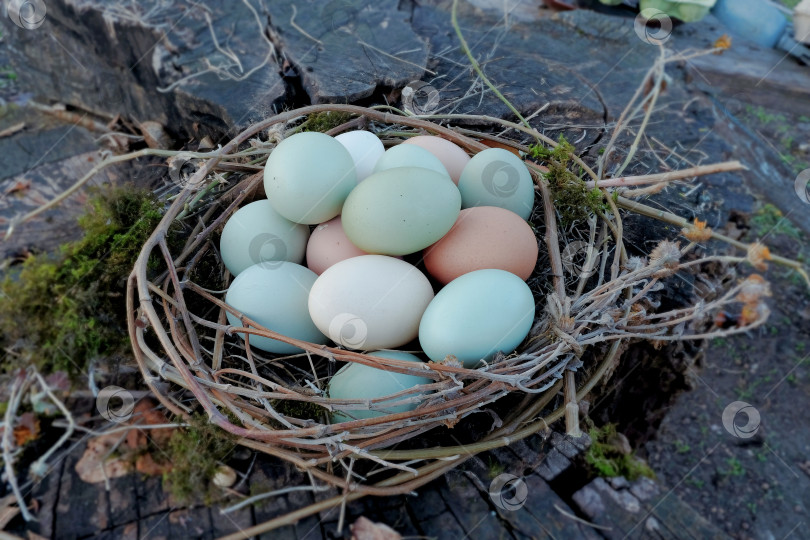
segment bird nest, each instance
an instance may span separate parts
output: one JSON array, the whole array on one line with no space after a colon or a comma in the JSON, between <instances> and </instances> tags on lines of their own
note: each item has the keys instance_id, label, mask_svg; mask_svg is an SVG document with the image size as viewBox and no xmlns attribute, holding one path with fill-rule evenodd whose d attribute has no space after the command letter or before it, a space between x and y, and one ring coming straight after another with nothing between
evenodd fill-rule
<instances>
[{"instance_id":1,"label":"bird nest","mask_svg":"<svg viewBox=\"0 0 810 540\"><path fill-rule=\"evenodd\" d=\"M771 256L762 245L747 246L743 256L696 255L699 244L720 236L698 221L690 224L677 216L654 210L616 192L629 186L660 186L667 182L740 167L738 163L711 165L678 172L603 180L566 145L554 142L527 126L487 117L444 117L479 125L478 131L450 127L388 108L368 108L345 105L315 105L277 115L251 126L217 151L180 153L172 159L195 164L197 170L187 179L175 162L170 176L183 185L145 246L128 281L127 299L129 330L136 358L145 381L166 408L183 417L201 408L218 427L237 437L242 444L290 462L320 481L344 491L331 505L364 496L408 493L476 454L528 436L565 417L568 434L579 435L578 402L613 369L624 346L632 340L652 340L657 346L673 340L698 339L749 330L763 323L769 313L761 298L769 294L767 283L756 274L735 281L693 304L658 313L656 295L674 275L710 263L763 265ZM242 205L261 195L262 165L277 144L292 133L323 124L330 135L361 127L376 133L388 147L416 134L431 134L448 139L472 155L494 145L520 152L535 181L537 201L531 220L543 250L529 282L538 309L529 335L516 351L506 351L478 369L466 369L450 355L443 362L412 363L294 339L265 328L225 303L224 294L230 278L217 254L218 234L226 220ZM426 377L432 382L376 400L331 399L325 390L331 377L344 363L359 363L383 370ZM631 254L623 243L622 215L630 210L682 225L681 237L660 242L649 254ZM329 422L331 411L385 410L393 404L417 404L414 410L336 423ZM269 355L250 347L251 336L267 337L299 347L304 353L285 357ZM581 220L562 220L558 202L574 191L598 205L583 209ZM737 323L725 327L703 324L719 312L735 313ZM492 418L483 432L461 428L478 412ZM507 128L533 142L533 146L492 134L492 127ZM171 237L177 220L196 224L181 239ZM374 478L363 474L373 467L387 472ZM241 327L228 325L227 312L241 320ZM218 284L201 283L200 275ZM322 121L331 114L331 125Z\"/></svg>"}]
</instances>

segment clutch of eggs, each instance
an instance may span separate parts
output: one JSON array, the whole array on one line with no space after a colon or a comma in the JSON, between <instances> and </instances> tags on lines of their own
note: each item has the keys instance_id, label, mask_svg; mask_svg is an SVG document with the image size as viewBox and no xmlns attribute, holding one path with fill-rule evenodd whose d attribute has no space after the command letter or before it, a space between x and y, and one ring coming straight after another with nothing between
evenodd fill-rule
<instances>
[{"instance_id":1,"label":"clutch of eggs","mask_svg":"<svg viewBox=\"0 0 810 540\"><path fill-rule=\"evenodd\" d=\"M394 348L421 349L429 360L440 362L452 355L466 367L476 368L499 352L510 353L527 337L535 316L534 296L525 281L533 273L538 257L538 242L528 220L534 210L534 184L526 165L513 153L496 147L470 157L460 146L436 136L416 136L387 150L377 136L367 131L350 131L334 137L314 132L301 132L282 140L269 156L264 171L265 198L238 209L224 225L219 243L224 265L235 277L226 294L226 303L243 316L227 313L230 325L241 328L250 326L247 319L289 338L320 344L331 342L352 350L376 350L372 355L416 362L424 360ZM333 399L362 400L382 398L433 380L349 362L330 379L329 392ZM332 415L335 422L367 418L414 409L416 402L407 400L392 406L352 407ZM299 347L248 332L237 333L250 347L277 354L302 353Z\"/></svg>"}]
</instances>

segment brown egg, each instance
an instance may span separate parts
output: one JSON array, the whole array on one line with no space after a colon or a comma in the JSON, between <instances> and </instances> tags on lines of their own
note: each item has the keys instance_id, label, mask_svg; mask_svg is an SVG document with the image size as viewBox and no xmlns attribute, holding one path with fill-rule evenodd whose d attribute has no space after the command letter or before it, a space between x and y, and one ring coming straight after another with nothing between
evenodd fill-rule
<instances>
[{"instance_id":1,"label":"brown egg","mask_svg":"<svg viewBox=\"0 0 810 540\"><path fill-rule=\"evenodd\" d=\"M427 150L440 160L449 173L452 180L457 186L462 171L471 158L461 147L445 139L435 136L414 136L403 143L406 144L414 144Z\"/></svg>"},{"instance_id":2,"label":"brown egg","mask_svg":"<svg viewBox=\"0 0 810 540\"><path fill-rule=\"evenodd\" d=\"M354 245L348 238L344 232L340 215L330 220L316 226L312 232L307 244L306 259L308 268L319 275L329 267L343 260L362 255L367 255L367 253Z\"/></svg>"},{"instance_id":3,"label":"brown egg","mask_svg":"<svg viewBox=\"0 0 810 540\"><path fill-rule=\"evenodd\" d=\"M462 275L479 269L499 269L508 271L526 280L534 270L538 257L538 243L533 231L526 221L512 211L497 207L481 206L462 210L455 224L444 237L424 251L424 263L427 270L433 277L445 284Z\"/></svg>"}]
</instances>

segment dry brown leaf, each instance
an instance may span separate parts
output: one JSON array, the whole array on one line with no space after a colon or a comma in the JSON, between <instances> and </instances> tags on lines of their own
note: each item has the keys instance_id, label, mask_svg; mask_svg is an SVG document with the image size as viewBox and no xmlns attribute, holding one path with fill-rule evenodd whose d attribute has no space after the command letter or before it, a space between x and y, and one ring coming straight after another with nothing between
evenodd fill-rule
<instances>
[{"instance_id":1,"label":"dry brown leaf","mask_svg":"<svg viewBox=\"0 0 810 540\"><path fill-rule=\"evenodd\" d=\"M19 417L17 424L14 428L13 433L16 447L20 447L37 438L39 434L39 422L32 412L27 412Z\"/></svg>"},{"instance_id":2,"label":"dry brown leaf","mask_svg":"<svg viewBox=\"0 0 810 540\"><path fill-rule=\"evenodd\" d=\"M401 540L402 536L393 529L385 524L373 522L361 515L350 527L352 540Z\"/></svg>"},{"instance_id":3,"label":"dry brown leaf","mask_svg":"<svg viewBox=\"0 0 810 540\"><path fill-rule=\"evenodd\" d=\"M121 458L105 458L118 443L121 437L120 433L111 433L88 439L87 448L75 467L76 472L83 481L89 483L97 483L104 482L106 478L115 478L124 476L132 471L132 466L130 462Z\"/></svg>"}]
</instances>

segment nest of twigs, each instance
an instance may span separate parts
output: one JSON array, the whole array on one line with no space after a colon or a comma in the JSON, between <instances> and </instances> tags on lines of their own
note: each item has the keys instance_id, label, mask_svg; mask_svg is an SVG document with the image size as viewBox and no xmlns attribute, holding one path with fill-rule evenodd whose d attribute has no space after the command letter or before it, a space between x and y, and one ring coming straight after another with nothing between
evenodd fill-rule
<instances>
[{"instance_id":1,"label":"nest of twigs","mask_svg":"<svg viewBox=\"0 0 810 540\"><path fill-rule=\"evenodd\" d=\"M770 256L762 245L749 246L745 256L696 256L694 247L718 235L699 222L693 224L612 193L617 186L651 185L740 166L724 164L673 173L602 181L577 156L570 156L572 165L587 177L574 179L588 190L601 189L604 207L577 223L560 223L548 172L560 164L552 158L525 161L536 181L536 207L532 220L544 252L529 283L535 295L537 316L529 336L516 351L505 351L483 368L466 369L452 359L420 365L292 339L260 326L224 303L224 290L211 290L193 280L196 268L208 260L225 290L230 279L217 255L218 233L230 214L255 196L262 183L262 163L280 140L304 127L310 115L327 113L347 115L342 124L327 131L330 135L360 127L377 133L386 145L397 144L411 134L438 134L475 155L493 141L527 155L529 146L488 132L448 127L387 108L368 108L344 105L316 105L280 114L250 127L219 150L202 154L189 153L184 158L199 160L197 171L187 180L143 250L128 282L129 331L138 363L148 386L168 409L181 416L201 407L216 425L239 438L241 444L277 456L310 473L318 481L339 488L344 494L313 506L307 513L366 495L390 495L410 492L475 454L536 433L564 416L568 434L579 434L578 403L614 366L625 343L643 338L659 344L682 339L698 339L748 330L762 324L769 313L761 299L769 294L767 284L757 274L718 290L692 305L657 314L655 294L671 276L709 262L763 264ZM434 382L389 396L385 407L379 400L331 400L324 391L331 375L345 362L355 362L386 370L428 377ZM651 253L634 256L624 247L620 206L685 226L681 238L661 242ZM459 422L480 411L492 416L491 429L462 444L446 444L448 437L425 435L458 429ZM393 402L419 404L413 411L330 424L330 411L342 410L347 416L360 409L384 409ZM264 336L300 347L306 353L284 358L251 350L249 336ZM485 117L459 119L512 130L550 149L558 144L529 127ZM196 224L179 251L171 252L167 238L175 220L191 216ZM739 314L738 324L723 328L703 324L721 310ZM240 317L242 328L228 325L226 311ZM364 462L387 473L370 477ZM505 412L496 405L508 395L511 405ZM569 247L575 242L582 244L575 259ZM419 437L420 444L402 444ZM245 342L236 333L249 335Z\"/></svg>"}]
</instances>

